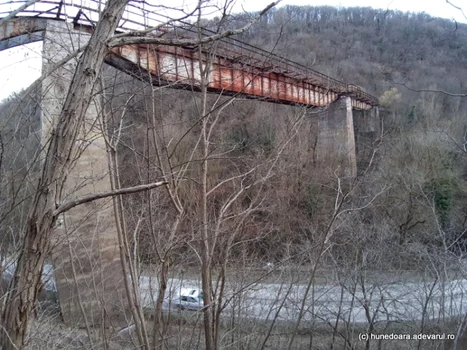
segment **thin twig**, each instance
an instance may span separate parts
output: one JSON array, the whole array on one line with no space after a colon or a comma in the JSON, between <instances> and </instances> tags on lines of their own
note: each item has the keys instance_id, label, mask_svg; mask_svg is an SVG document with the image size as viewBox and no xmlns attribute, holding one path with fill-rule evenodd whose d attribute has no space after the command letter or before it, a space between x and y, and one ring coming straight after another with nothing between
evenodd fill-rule
<instances>
[{"instance_id":1,"label":"thin twig","mask_svg":"<svg viewBox=\"0 0 467 350\"><path fill-rule=\"evenodd\" d=\"M4 24L6 22L14 17L19 13L28 7L41 0L30 0L24 4L11 12L5 17L1 19L0 20L0 25Z\"/></svg>"},{"instance_id":2,"label":"thin twig","mask_svg":"<svg viewBox=\"0 0 467 350\"><path fill-rule=\"evenodd\" d=\"M161 45L180 46L201 45L217 41L227 37L243 33L247 30L262 16L281 1L279 0L270 4L265 8L251 21L243 27L233 30L229 30L203 38L188 39L172 38L164 38L148 36L136 36L134 31L130 36L116 37L110 38L107 42L108 47L112 48L125 45L136 44L156 44Z\"/></svg>"},{"instance_id":3,"label":"thin twig","mask_svg":"<svg viewBox=\"0 0 467 350\"><path fill-rule=\"evenodd\" d=\"M453 93L438 89L415 89L408 86L407 85L407 84L400 82L393 82L396 84L403 86L407 89L411 91L418 92L429 92L445 94L445 95L455 97L467 97L467 93Z\"/></svg>"},{"instance_id":4,"label":"thin twig","mask_svg":"<svg viewBox=\"0 0 467 350\"><path fill-rule=\"evenodd\" d=\"M53 213L54 217L73 208L79 205L100 199L119 195L135 193L139 192L153 189L167 184L166 180L154 183L148 184L114 190L106 192L96 193L90 194L67 202L60 205Z\"/></svg>"}]
</instances>

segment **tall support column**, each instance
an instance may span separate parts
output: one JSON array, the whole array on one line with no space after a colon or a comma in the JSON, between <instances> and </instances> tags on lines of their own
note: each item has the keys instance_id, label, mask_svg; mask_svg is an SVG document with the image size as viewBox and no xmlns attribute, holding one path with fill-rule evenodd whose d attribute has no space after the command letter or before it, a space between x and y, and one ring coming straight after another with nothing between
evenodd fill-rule
<instances>
[{"instance_id":1,"label":"tall support column","mask_svg":"<svg viewBox=\"0 0 467 350\"><path fill-rule=\"evenodd\" d=\"M56 230L53 255L58 294L64 320L70 324L87 325L107 323L111 317L113 324L123 317L126 308L122 270L120 264L119 247L114 214L111 199L104 199L79 206L62 215ZM108 172L108 159L102 125L98 113L97 106L94 101L88 109L84 126L80 131L75 151L70 157L75 160L74 166L68 175L66 185L62 194L63 200L69 200L90 193L109 191L111 187ZM71 61L48 76L44 81L42 87L42 143L46 151L50 133L62 109L77 62L76 58ZM58 62L87 42L90 36L78 31L74 31L71 24L57 21L48 21L43 46L43 71L47 72Z\"/></svg>"},{"instance_id":2,"label":"tall support column","mask_svg":"<svg viewBox=\"0 0 467 350\"><path fill-rule=\"evenodd\" d=\"M334 102L324 111L320 114L319 125L319 131L317 149L318 161L326 168L340 176L349 177L353 177L357 175L356 153L353 115L351 98L343 96Z\"/></svg>"},{"instance_id":3,"label":"tall support column","mask_svg":"<svg viewBox=\"0 0 467 350\"><path fill-rule=\"evenodd\" d=\"M379 110L377 106L370 109L364 110L353 110L356 149L357 159L357 169L360 171L364 171L374 159L374 151L377 146L381 131L381 120L379 116Z\"/></svg>"}]
</instances>

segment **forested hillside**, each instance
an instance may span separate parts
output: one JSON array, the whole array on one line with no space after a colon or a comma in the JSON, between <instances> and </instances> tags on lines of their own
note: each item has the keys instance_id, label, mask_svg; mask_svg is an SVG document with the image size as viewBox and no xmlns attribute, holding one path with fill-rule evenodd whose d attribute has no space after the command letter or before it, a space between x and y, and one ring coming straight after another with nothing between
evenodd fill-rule
<instances>
[{"instance_id":1,"label":"forested hillside","mask_svg":"<svg viewBox=\"0 0 467 350\"><path fill-rule=\"evenodd\" d=\"M426 243L439 236L441 231L457 244L466 227L467 209L463 203L465 198L467 123L467 87L464 82L467 75L467 25L427 15L366 8L350 8L286 6L268 13L241 39L346 82L360 85L380 99L383 127L380 144L375 149L378 155L372 181L387 183L390 188L372 207L362 212L361 224L374 231L385 227L392 237L390 242L405 245L412 241ZM314 201L320 195L310 194ZM308 174L312 183L313 171ZM349 228L351 232L363 230ZM368 227L375 224L379 229Z\"/></svg>"},{"instance_id":2,"label":"forested hillside","mask_svg":"<svg viewBox=\"0 0 467 350\"><path fill-rule=\"evenodd\" d=\"M170 192L127 196L125 208L130 232L137 231L141 260L157 267L162 275L182 268L205 269L199 256L206 238L210 245L210 269L219 281L250 281L261 274L261 266L268 262L277 267L278 280L291 279L290 285L304 283L312 290L318 283L336 283L346 291L384 290L393 284L420 281L426 290L451 279L465 278L464 258L467 251L467 120L467 99L464 79L467 75L467 26L421 14L417 15L365 8L297 7L289 6L268 13L240 39L349 83L360 85L381 100L378 134L358 141L360 167L356 179L343 176L339 158L323 158L318 151L320 122L323 111L213 95L204 97L197 92L150 88L133 80L119 86L111 93L117 97L108 106L114 113L116 131L121 125L119 108L131 97L124 120L128 124L120 145L123 184L130 185L138 181L149 182L166 174L172 175ZM371 294L359 301L368 312L365 325L378 328L375 318L385 301L369 307ZM329 321L333 334L351 326L338 311L335 325ZM456 324L442 323L435 315L430 323L447 330L459 329L458 318L449 319ZM405 323L404 330L426 329L413 314L413 323ZM241 17L220 24L233 28L245 19ZM338 341L324 337L325 346ZM209 23L210 29L219 30L218 24ZM428 343L419 343L422 348L430 348ZM268 280L270 274L263 271L263 278ZM204 152L198 145L206 141ZM203 134L203 127L209 128L209 134ZM340 333L343 339L356 339ZM116 81L123 78L114 72ZM116 86L111 78L107 85ZM202 224L203 214L208 221ZM363 134L356 130L357 138Z\"/></svg>"},{"instance_id":3,"label":"forested hillside","mask_svg":"<svg viewBox=\"0 0 467 350\"><path fill-rule=\"evenodd\" d=\"M433 85L448 91L458 91L466 88L462 78L466 76L467 56L467 26L449 20L431 17L425 13L417 14L367 8L302 7L294 6L286 6L266 14L243 38L254 44L267 49L272 49L280 55L340 79L364 86L370 91L378 95L385 91L392 82L406 83L410 86L427 88Z\"/></svg>"},{"instance_id":4,"label":"forested hillside","mask_svg":"<svg viewBox=\"0 0 467 350\"><path fill-rule=\"evenodd\" d=\"M359 145L371 150L360 163L359 176L354 184L342 189L335 171L339 167L331 160L320 160L316 150L317 145L319 112L308 111L294 137L289 136L294 115L300 114L300 109L252 101L235 101L222 111L213 133L217 150L222 154L234 157L213 161L216 165L209 175L213 184L232 173L238 175L253 170L253 164L266 162L280 149L281 153L268 184L261 186L261 204L239 228L239 234L247 243L238 246L243 255L247 251L255 261L287 259L298 254L303 244L318 242L324 237L331 237L334 258L346 265L350 259L366 257L366 267L379 269L416 268L427 251L444 252L444 257L456 259L464 253L464 233L467 227L465 146L467 125L467 98L436 92L412 90L444 90L455 95L465 93L464 79L467 75L467 26L426 15L358 8L306 7L288 6L268 13L240 39L344 81L360 85L380 99L381 119L380 134L369 144ZM171 156L183 165L197 141L197 133L184 134L191 123L196 127L196 116L199 112L196 93L167 90L157 92L158 105L145 107L154 111L168 130L161 138L173 148ZM219 191L212 203L214 213L229 196L230 191ZM186 199L191 207L188 212L197 213L196 184ZM237 203L239 210L247 208L252 194L244 193L245 197ZM143 135L129 135L128 143L142 143ZM197 225L185 218L184 232L193 230ZM133 121L146 114L138 106ZM241 16L225 25L230 26L244 20ZM146 143L140 154L151 154ZM285 148L280 148L286 137L291 137ZM135 162L125 158L129 169ZM340 215L340 210L348 212L345 217ZM128 175L134 180L134 174L129 170ZM141 126L149 122L140 119ZM335 206L342 199L342 207Z\"/></svg>"}]
</instances>

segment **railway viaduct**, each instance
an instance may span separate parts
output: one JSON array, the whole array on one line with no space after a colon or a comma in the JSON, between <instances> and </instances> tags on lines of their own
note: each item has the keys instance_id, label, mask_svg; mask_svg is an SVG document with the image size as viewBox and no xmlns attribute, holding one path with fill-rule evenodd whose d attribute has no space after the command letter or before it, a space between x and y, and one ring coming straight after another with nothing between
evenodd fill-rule
<instances>
[{"instance_id":1,"label":"railway viaduct","mask_svg":"<svg viewBox=\"0 0 467 350\"><path fill-rule=\"evenodd\" d=\"M322 109L319 121L318 156L323 157L339 157L344 176L356 176L357 169L355 132L375 132L378 118L378 100L358 87L333 79L318 72L233 39L225 39L213 52L208 45L200 55L196 47L180 47L164 45L125 45L112 47L105 61L116 68L139 78L147 76L154 85L168 85L173 88L198 88L200 83L200 67L208 69L208 90L215 94L238 95L257 100ZM82 322L75 319L78 302L98 321L101 314L93 313L96 302L104 304L107 314L118 314L125 307L118 295L122 290L120 261L114 214L111 200L100 200L73 209L66 214L57 230L57 248L54 255L58 293L64 318L70 322ZM53 0L41 1L24 9L13 18L0 22L0 51L38 41L43 41L42 73L44 78L38 86L40 111L37 116L42 146L45 146L66 95L76 62L76 56L64 63L72 53L86 44L98 15L98 3L93 1L73 2ZM65 195L68 199L92 192L110 190L110 181L108 174L109 163L102 130L97 120L97 106L93 102L88 110L86 127L81 132L80 156L69 179ZM152 27L161 21L151 11L130 5L118 30L124 31ZM150 35L173 35L176 30L164 27ZM0 11L0 18L8 14ZM57 68L57 62L64 64ZM19 0L16 7L22 4Z\"/></svg>"}]
</instances>

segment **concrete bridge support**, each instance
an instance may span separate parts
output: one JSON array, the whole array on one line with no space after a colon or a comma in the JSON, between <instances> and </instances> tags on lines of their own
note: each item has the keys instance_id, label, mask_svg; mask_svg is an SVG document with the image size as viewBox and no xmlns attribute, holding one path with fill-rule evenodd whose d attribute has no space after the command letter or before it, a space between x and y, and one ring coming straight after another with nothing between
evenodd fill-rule
<instances>
[{"instance_id":1,"label":"concrete bridge support","mask_svg":"<svg viewBox=\"0 0 467 350\"><path fill-rule=\"evenodd\" d=\"M354 123L352 105L350 97L343 96L336 101L332 103L319 115L317 152L318 160L325 168L339 176L348 177L356 176L357 172L356 143L355 144Z\"/></svg>"},{"instance_id":2,"label":"concrete bridge support","mask_svg":"<svg viewBox=\"0 0 467 350\"><path fill-rule=\"evenodd\" d=\"M326 110L320 114L318 125L318 139L317 148L318 160L325 168L339 176L348 177L352 177L356 176L358 172L363 171L367 168L373 157L373 151L380 133L380 124L379 111L377 106L365 109L357 109L353 108L351 97L343 96L328 106Z\"/></svg>"},{"instance_id":3,"label":"concrete bridge support","mask_svg":"<svg viewBox=\"0 0 467 350\"><path fill-rule=\"evenodd\" d=\"M364 171L374 159L374 151L380 137L381 131L381 121L379 113L379 108L376 106L371 109L363 110L353 110L354 130L358 172Z\"/></svg>"},{"instance_id":4,"label":"concrete bridge support","mask_svg":"<svg viewBox=\"0 0 467 350\"><path fill-rule=\"evenodd\" d=\"M65 321L71 324L99 324L110 318L115 322L117 315L120 319L126 308L122 270L120 264L118 239L113 208L112 199L103 199L76 207L63 215L56 230L53 255L59 300ZM109 164L103 130L95 100L88 109L84 127L80 131L75 154L70 155L75 161L74 168L69 174L63 193L64 200L72 199L86 194L110 190ZM52 126L56 123L66 96L76 63L76 58L46 77L42 85L42 110L41 121L42 143L45 151ZM43 72L48 72L55 64L86 43L89 38L88 34L73 30L72 24L58 21L47 21L47 27L44 33L43 56Z\"/></svg>"}]
</instances>

